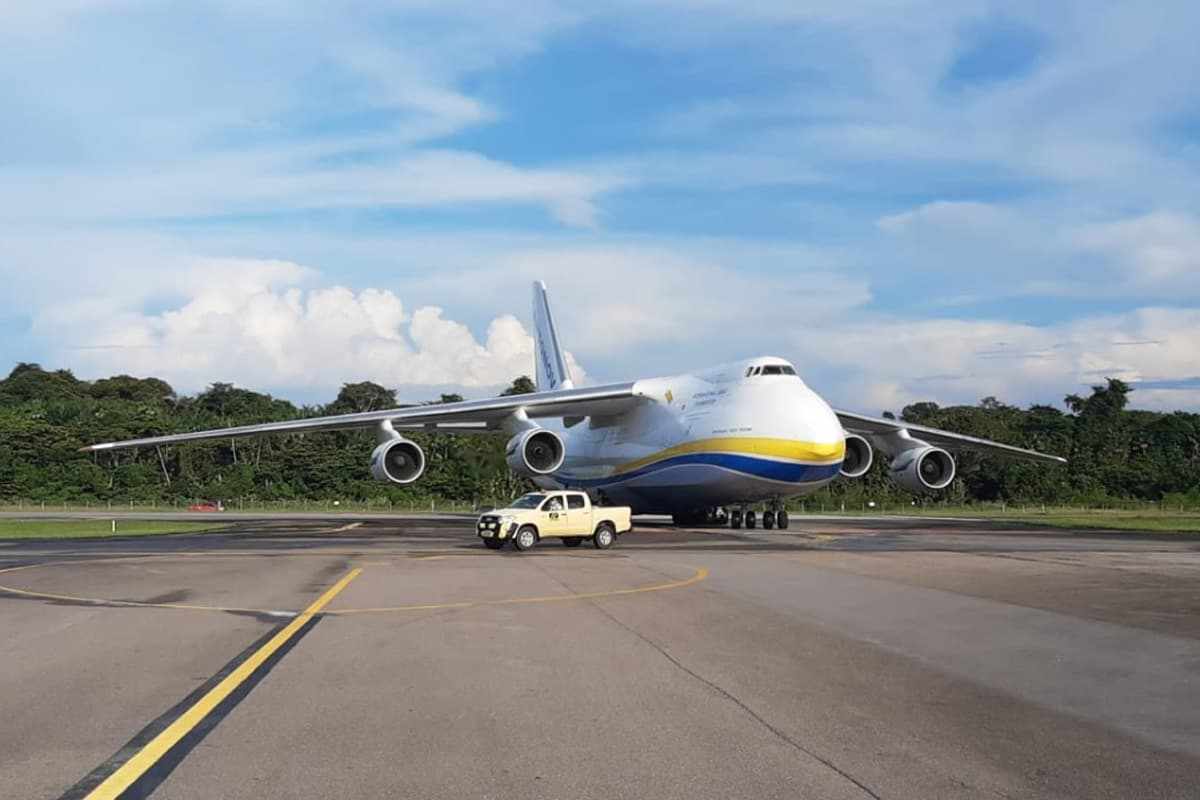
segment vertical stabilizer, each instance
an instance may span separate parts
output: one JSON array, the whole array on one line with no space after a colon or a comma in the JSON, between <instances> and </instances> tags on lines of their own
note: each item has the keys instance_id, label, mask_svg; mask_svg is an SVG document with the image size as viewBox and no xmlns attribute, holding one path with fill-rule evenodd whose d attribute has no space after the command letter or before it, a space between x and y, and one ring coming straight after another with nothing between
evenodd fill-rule
<instances>
[{"instance_id":1,"label":"vertical stabilizer","mask_svg":"<svg viewBox=\"0 0 1200 800\"><path fill-rule=\"evenodd\" d=\"M536 382L538 391L574 388L568 371L564 354L561 348L550 307L545 283L537 280L533 285L533 320L535 331Z\"/></svg>"}]
</instances>

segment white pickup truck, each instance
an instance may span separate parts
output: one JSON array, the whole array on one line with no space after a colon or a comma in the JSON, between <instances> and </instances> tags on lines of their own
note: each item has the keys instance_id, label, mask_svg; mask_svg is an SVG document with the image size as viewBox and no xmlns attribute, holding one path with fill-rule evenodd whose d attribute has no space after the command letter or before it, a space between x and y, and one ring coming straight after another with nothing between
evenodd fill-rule
<instances>
[{"instance_id":1,"label":"white pickup truck","mask_svg":"<svg viewBox=\"0 0 1200 800\"><path fill-rule=\"evenodd\" d=\"M478 517L477 532L487 548L499 550L510 539L518 550L525 551L534 547L541 539L557 537L568 547L578 546L585 540L590 540L597 549L606 549L612 546L617 536L632 529L630 507L594 506L586 493L575 491L545 491L525 494L506 507L487 512Z\"/></svg>"}]
</instances>

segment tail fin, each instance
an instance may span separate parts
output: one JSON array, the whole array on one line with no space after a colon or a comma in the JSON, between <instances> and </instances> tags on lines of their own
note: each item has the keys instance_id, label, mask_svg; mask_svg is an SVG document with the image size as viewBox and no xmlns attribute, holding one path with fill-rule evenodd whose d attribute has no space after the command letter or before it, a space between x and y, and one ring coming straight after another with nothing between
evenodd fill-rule
<instances>
[{"instance_id":1,"label":"tail fin","mask_svg":"<svg viewBox=\"0 0 1200 800\"><path fill-rule=\"evenodd\" d=\"M564 354L560 347L558 338L550 308L545 283L537 280L533 285L533 319L535 330L536 383L538 391L574 388L568 371Z\"/></svg>"}]
</instances>

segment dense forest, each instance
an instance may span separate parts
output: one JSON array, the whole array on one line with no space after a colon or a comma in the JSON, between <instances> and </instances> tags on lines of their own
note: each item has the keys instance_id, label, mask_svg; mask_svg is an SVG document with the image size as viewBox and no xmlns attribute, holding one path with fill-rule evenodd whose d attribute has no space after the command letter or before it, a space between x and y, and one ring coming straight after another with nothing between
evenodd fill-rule
<instances>
[{"instance_id":1,"label":"dense forest","mask_svg":"<svg viewBox=\"0 0 1200 800\"><path fill-rule=\"evenodd\" d=\"M372 500L404 507L436 499L488 502L518 494L527 484L507 471L501 437L457 435L413 436L426 451L429 470L414 486L402 487L372 481L367 469L373 436L366 432L338 432L202 442L149 450L82 453L77 448L90 443L283 419L372 410L396 406L395 392L370 382L345 384L331 404L299 407L280 399L217 382L196 396L180 396L162 379L118 376L90 382L79 380L68 370L47 371L35 364L19 364L0 384L0 502L31 501L63 502L229 500ZM1200 414L1129 410L1130 386L1113 378L1087 395L1065 397L1065 411L1042 405L1021 409L987 397L976 406L941 407L925 401L901 409L900 419L1068 456L1066 468L1026 464L963 453L959 460L959 477L941 496L945 502L997 501L1099 506L1130 501L1159 501L1191 507L1200 506ZM887 479L881 463L862 479L836 481L812 500L821 503L908 502L909 496ZM520 376L504 394L533 391L531 380ZM451 402L462 398L444 394L434 402Z\"/></svg>"}]
</instances>

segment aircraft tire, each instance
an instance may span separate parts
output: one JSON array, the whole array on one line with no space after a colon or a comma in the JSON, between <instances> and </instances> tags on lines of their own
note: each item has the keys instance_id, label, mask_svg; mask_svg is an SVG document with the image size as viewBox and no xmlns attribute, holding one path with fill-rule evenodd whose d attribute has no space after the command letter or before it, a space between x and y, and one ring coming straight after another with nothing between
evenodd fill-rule
<instances>
[{"instance_id":1,"label":"aircraft tire","mask_svg":"<svg viewBox=\"0 0 1200 800\"><path fill-rule=\"evenodd\" d=\"M776 512L776 527L779 529L787 529L789 525L789 517L787 511L783 509L781 509Z\"/></svg>"},{"instance_id":2,"label":"aircraft tire","mask_svg":"<svg viewBox=\"0 0 1200 800\"><path fill-rule=\"evenodd\" d=\"M607 549L611 547L615 540L616 536L613 527L608 523L602 523L597 528L592 538L595 549Z\"/></svg>"},{"instance_id":3,"label":"aircraft tire","mask_svg":"<svg viewBox=\"0 0 1200 800\"><path fill-rule=\"evenodd\" d=\"M531 550L536 546L538 539L537 531L532 525L527 525L521 527L513 538L513 543L517 550L523 552Z\"/></svg>"},{"instance_id":4,"label":"aircraft tire","mask_svg":"<svg viewBox=\"0 0 1200 800\"><path fill-rule=\"evenodd\" d=\"M754 511L747 511L744 520L746 529L752 529L756 527L756 515Z\"/></svg>"},{"instance_id":5,"label":"aircraft tire","mask_svg":"<svg viewBox=\"0 0 1200 800\"><path fill-rule=\"evenodd\" d=\"M488 549L494 550L498 550L502 548L505 542L504 540L492 538L482 540L484 544Z\"/></svg>"},{"instance_id":6,"label":"aircraft tire","mask_svg":"<svg viewBox=\"0 0 1200 800\"><path fill-rule=\"evenodd\" d=\"M562 540L563 545L567 547L576 547L583 543L583 537L571 536L573 537L563 537Z\"/></svg>"},{"instance_id":7,"label":"aircraft tire","mask_svg":"<svg viewBox=\"0 0 1200 800\"><path fill-rule=\"evenodd\" d=\"M730 513L730 527L734 529L741 529L743 522L743 515L739 512Z\"/></svg>"},{"instance_id":8,"label":"aircraft tire","mask_svg":"<svg viewBox=\"0 0 1200 800\"><path fill-rule=\"evenodd\" d=\"M775 516L774 512L768 510L763 513L762 520L762 526L764 530L771 530L774 526L775 520Z\"/></svg>"}]
</instances>

